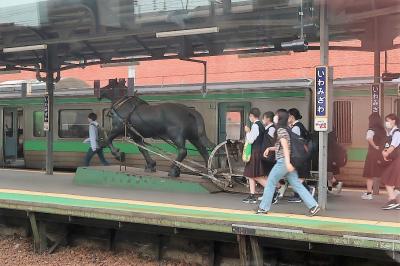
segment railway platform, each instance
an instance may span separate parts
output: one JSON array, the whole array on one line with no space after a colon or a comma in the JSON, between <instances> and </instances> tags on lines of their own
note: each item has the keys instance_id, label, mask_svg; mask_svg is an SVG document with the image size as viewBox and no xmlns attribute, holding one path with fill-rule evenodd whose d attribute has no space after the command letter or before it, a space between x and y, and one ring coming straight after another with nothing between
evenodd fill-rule
<instances>
[{"instance_id":1,"label":"railway platform","mask_svg":"<svg viewBox=\"0 0 400 266\"><path fill-rule=\"evenodd\" d=\"M237 238L239 242L239 250L244 237L275 239L295 241L312 245L330 245L343 248L357 248L384 251L397 259L400 249L400 210L384 211L380 209L386 198L384 194L378 196L372 201L365 202L360 199L360 191L345 190L339 195L330 195L328 199L328 210L315 217L308 217L303 214L307 211L303 204L288 203L283 200L273 207L272 212L267 215L256 215L253 210L257 205L246 205L241 202L243 195L239 194L217 193L212 194L172 191L128 189L81 185L73 183L74 173L55 173L52 177L37 171L1 169L0 174L0 207L2 212L11 211L25 214L25 219L29 219L35 239L36 247L40 248L40 231L37 227L36 221L47 215L57 217L67 224L79 219L108 222L119 228L129 225L143 225L178 230L189 230L213 233Z\"/></svg>"}]
</instances>

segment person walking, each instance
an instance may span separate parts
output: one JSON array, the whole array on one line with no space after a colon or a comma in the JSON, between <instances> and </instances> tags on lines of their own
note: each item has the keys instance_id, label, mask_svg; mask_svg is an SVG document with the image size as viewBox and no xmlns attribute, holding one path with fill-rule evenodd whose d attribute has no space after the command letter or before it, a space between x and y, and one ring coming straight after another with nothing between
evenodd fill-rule
<instances>
[{"instance_id":1,"label":"person walking","mask_svg":"<svg viewBox=\"0 0 400 266\"><path fill-rule=\"evenodd\" d=\"M385 129L383 125L383 121L378 113L372 113L369 117L369 128L366 134L366 139L368 142L368 151L364 166L363 175L366 179L367 191L362 194L361 197L364 200L373 200L373 179L381 176L382 171L383 169L379 163L381 159L384 146L386 139L386 133Z\"/></svg>"},{"instance_id":2,"label":"person walking","mask_svg":"<svg viewBox=\"0 0 400 266\"><path fill-rule=\"evenodd\" d=\"M381 208L384 210L400 209L400 204L399 195L396 194L395 189L400 187L400 132L399 128L400 122L398 117L394 114L390 114L385 117L385 125L389 132L388 140L382 153L383 160L389 164L384 170L381 176L382 181L386 188L388 195L388 202Z\"/></svg>"},{"instance_id":3,"label":"person walking","mask_svg":"<svg viewBox=\"0 0 400 266\"><path fill-rule=\"evenodd\" d=\"M302 116L299 110L295 108L291 108L288 112L289 112L289 117L288 121L292 132L297 135L306 140L310 140L310 134L301 121ZM315 192L315 187L308 186L305 179L310 177L311 165L311 159L305 165L297 170L298 174L300 178L300 182L303 183L304 187L314 196ZM288 199L288 202L295 203L299 203L303 201L296 192L294 196Z\"/></svg>"},{"instance_id":4,"label":"person walking","mask_svg":"<svg viewBox=\"0 0 400 266\"><path fill-rule=\"evenodd\" d=\"M264 133L265 129L263 125L260 120L261 111L257 108L252 108L249 115L249 119L252 124L251 128L245 126L246 138L246 142L251 145L251 152L250 161L246 163L243 175L248 178L249 182L250 190L250 195L241 201L244 203L248 203L253 204L257 203L257 199L255 195L256 183L258 183L264 187L266 185L266 181L264 165L262 162L262 149Z\"/></svg>"},{"instance_id":5,"label":"person walking","mask_svg":"<svg viewBox=\"0 0 400 266\"><path fill-rule=\"evenodd\" d=\"M108 166L109 164L105 158L104 156L103 149L99 144L98 142L99 134L99 125L97 121L97 116L95 113L91 113L88 115L89 127L89 138L85 139L83 143L89 143L90 145L85 158L85 166L89 166L91 160L95 154L97 154L100 160L103 165Z\"/></svg>"},{"instance_id":6,"label":"person walking","mask_svg":"<svg viewBox=\"0 0 400 266\"><path fill-rule=\"evenodd\" d=\"M279 109L274 116L274 123L277 129L275 146L272 148L267 148L264 153L265 158L271 151L275 151L277 161L272 169L267 181L266 187L264 189L263 198L256 213L259 214L267 214L271 207L271 202L276 186L280 179L286 178L289 183L308 207L310 216L314 216L320 211L320 207L308 190L303 186L299 179L297 171L291 163L290 159L291 147L291 143L288 126L288 121L289 113L283 109Z\"/></svg>"}]
</instances>

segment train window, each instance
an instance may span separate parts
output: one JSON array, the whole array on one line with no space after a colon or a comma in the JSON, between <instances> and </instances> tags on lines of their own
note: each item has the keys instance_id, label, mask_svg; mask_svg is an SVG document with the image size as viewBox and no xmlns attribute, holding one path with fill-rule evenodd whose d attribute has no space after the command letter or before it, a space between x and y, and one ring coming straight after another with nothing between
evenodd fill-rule
<instances>
[{"instance_id":1,"label":"train window","mask_svg":"<svg viewBox=\"0 0 400 266\"><path fill-rule=\"evenodd\" d=\"M333 124L336 135L337 134L339 144L340 143L347 144L351 144L352 142L352 108L351 101L335 101L333 111L334 111Z\"/></svg>"},{"instance_id":2,"label":"train window","mask_svg":"<svg viewBox=\"0 0 400 266\"><path fill-rule=\"evenodd\" d=\"M33 114L33 136L36 137L44 137L46 136L46 132L44 130L44 112L42 111L34 111Z\"/></svg>"},{"instance_id":3,"label":"train window","mask_svg":"<svg viewBox=\"0 0 400 266\"><path fill-rule=\"evenodd\" d=\"M238 111L229 111L227 112L226 113L226 139L230 139L237 140L241 138L242 122L243 121L242 117L242 113Z\"/></svg>"},{"instance_id":4,"label":"train window","mask_svg":"<svg viewBox=\"0 0 400 266\"><path fill-rule=\"evenodd\" d=\"M12 112L5 112L4 115L4 130L7 137L13 137L14 135L14 130L13 132L14 124L14 113Z\"/></svg>"},{"instance_id":5,"label":"train window","mask_svg":"<svg viewBox=\"0 0 400 266\"><path fill-rule=\"evenodd\" d=\"M88 117L87 119L89 113L94 112L89 109L82 109L78 110L59 110L59 137L64 138L87 138L89 134L88 131Z\"/></svg>"}]
</instances>

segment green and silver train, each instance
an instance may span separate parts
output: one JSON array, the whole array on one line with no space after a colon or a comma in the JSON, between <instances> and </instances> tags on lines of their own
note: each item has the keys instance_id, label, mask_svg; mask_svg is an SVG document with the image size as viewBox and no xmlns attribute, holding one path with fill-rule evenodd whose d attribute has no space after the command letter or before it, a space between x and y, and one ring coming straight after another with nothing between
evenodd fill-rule
<instances>
[{"instance_id":1,"label":"green and silver train","mask_svg":"<svg viewBox=\"0 0 400 266\"><path fill-rule=\"evenodd\" d=\"M311 128L312 114L312 95L313 81L306 79L299 80L216 83L208 84L208 91L206 95L201 94L202 84L136 87L140 97L152 104L163 102L179 102L197 110L204 116L208 138L216 144L228 139L240 139L244 137L244 125L248 123L247 119L250 107L258 107L263 112L280 108L298 108L303 116L303 123ZM4 166L16 166L41 169L45 167L46 133L43 128L43 109L45 85L38 82L30 82L26 85L22 81L0 84L0 125L2 134L0 136L0 163ZM107 116L111 103L108 99L99 101L95 96L93 88L88 88L81 83L70 78L61 80L55 93L54 116L54 167L60 169L75 168L82 165L88 146L82 142L88 136L87 115L91 112L97 113L99 121L106 130L111 128L111 118ZM361 175L363 163L367 149L365 134L368 127L368 117L371 111L371 79L344 79L334 81L334 126L340 142L348 148L349 163L341 174L344 181L350 185L358 185L362 182ZM389 82L385 85L385 99L384 103L385 113L400 112L399 90L397 82ZM128 166L144 167L144 161L136 146L115 139L116 146L126 153ZM161 141L149 140L149 142L168 152L175 152L175 148ZM156 157L158 169L167 170L170 163ZM189 157L196 160L201 160L193 147L188 146ZM112 163L119 164L107 149L106 156ZM96 157L92 164L100 164Z\"/></svg>"}]
</instances>

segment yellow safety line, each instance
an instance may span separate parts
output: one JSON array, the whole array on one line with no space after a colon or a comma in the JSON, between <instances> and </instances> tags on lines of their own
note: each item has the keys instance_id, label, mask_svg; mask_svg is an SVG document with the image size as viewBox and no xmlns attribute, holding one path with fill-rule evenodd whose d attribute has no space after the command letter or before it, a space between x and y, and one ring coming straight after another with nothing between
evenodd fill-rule
<instances>
[{"instance_id":1,"label":"yellow safety line","mask_svg":"<svg viewBox=\"0 0 400 266\"><path fill-rule=\"evenodd\" d=\"M0 189L0 193L7 193L20 194L40 196L61 197L71 199L99 201L111 203L120 203L136 205L141 205L157 207L163 207L176 208L188 210L195 210L217 212L240 214L247 215L252 214L257 215L251 211L247 211L231 209L227 209L210 207L203 207L187 205L181 205L165 203L143 201L108 198L88 196L76 195L72 194L52 193L41 192L33 191L19 190L7 189ZM392 227L400 227L400 223L367 220L351 219L331 217L318 216L314 217L310 217L303 215L292 214L278 213L270 213L267 215L272 217L291 218L311 220L317 220L329 222L336 222L358 224L378 225Z\"/></svg>"}]
</instances>

